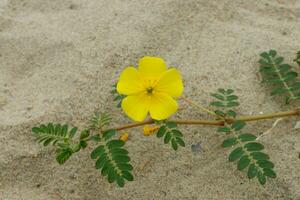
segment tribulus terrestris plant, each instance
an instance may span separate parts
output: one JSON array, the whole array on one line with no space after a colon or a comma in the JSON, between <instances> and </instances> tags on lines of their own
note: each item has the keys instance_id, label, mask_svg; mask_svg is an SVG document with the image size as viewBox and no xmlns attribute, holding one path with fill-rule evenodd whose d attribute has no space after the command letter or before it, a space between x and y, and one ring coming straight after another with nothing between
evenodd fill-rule
<instances>
[{"instance_id":1,"label":"tribulus terrestris plant","mask_svg":"<svg viewBox=\"0 0 300 200\"><path fill-rule=\"evenodd\" d=\"M268 178L276 178L276 173L274 169L274 164L256 133L248 133L246 126L248 121L253 121L284 117L298 116L300 112L299 108L292 110L274 113L248 116L243 116L237 113L235 108L240 105L237 94L231 89L221 89L211 94L212 100L209 106L205 107L182 95L184 89L180 72L174 68L169 68L161 58L153 57L143 57L139 62L139 67L127 67L121 74L117 83L113 85L111 92L117 107L121 107L124 113L135 122L115 127L109 126L112 119L110 113L96 112L90 120L90 125L80 132L76 127L70 127L66 124L54 123L47 123L31 128L38 142L46 146L51 145L56 148L56 159L59 164L63 164L75 153L86 148L90 142L94 142L97 146L91 153L91 158L95 160L95 168L101 172L102 176L106 176L109 183L116 182L118 186L123 187L126 181L133 181L132 171L133 167L130 163L130 157L125 144L130 134L121 131L128 129L143 126L144 135L148 136L156 134L157 138L163 140L163 144L169 144L174 151L185 146L184 135L179 129L179 125L203 125L216 126L218 133L223 134L226 138L221 145L228 150L228 162L235 162L238 170L244 171L249 179L256 178L261 185L265 184ZM291 65L284 63L283 57L279 56L275 50L261 53L259 63L263 83L271 85L272 89L270 94L284 97L284 103L289 104L300 99L300 82L296 80L298 75ZM200 111L212 115L212 120L169 119L178 109L178 101L179 97ZM300 53L298 52L294 61L300 66Z\"/></svg>"}]
</instances>

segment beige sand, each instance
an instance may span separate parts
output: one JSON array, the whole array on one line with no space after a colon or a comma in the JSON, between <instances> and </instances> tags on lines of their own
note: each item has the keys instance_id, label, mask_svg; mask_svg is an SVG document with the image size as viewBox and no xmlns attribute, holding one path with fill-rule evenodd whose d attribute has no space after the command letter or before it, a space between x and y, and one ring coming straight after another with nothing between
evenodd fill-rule
<instances>
[{"instance_id":1,"label":"beige sand","mask_svg":"<svg viewBox=\"0 0 300 200\"><path fill-rule=\"evenodd\" d=\"M53 149L36 144L31 133L31 127L42 122L66 122L83 128L87 126L89 118L94 111L112 111L116 124L129 122L118 109L112 107L112 98L109 93L112 84L123 67L136 63L139 58L145 55L153 55L165 58L168 64L177 67L181 70L185 80L185 95L204 104L209 102L209 93L220 87L235 88L240 96L242 104L238 111L243 114L278 111L289 108L283 106L280 100L269 97L267 88L261 86L257 74L258 70L257 59L261 51L276 48L291 62L295 52L299 50L300 38L300 0L294 0L167 0L0 0L0 189L0 200L43 200L158 199L208 200L213 199L239 200L246 199L300 199L300 161L298 157L300 139L299 131L292 129L297 119L287 119L281 122L273 132L261 139L276 165L277 179L269 181L266 187L261 187L256 180L247 180L244 173L237 171L235 165L227 162L228 151L219 147L223 137L218 136L214 128L206 127L183 127L187 144L187 148L174 152L155 137L143 137L140 130L130 130L130 138L127 145L133 160L135 180L122 189L107 183L94 168L94 162L88 157L92 146L74 156L62 167L55 162ZM257 134L270 127L274 121L250 123L247 130ZM204 118L209 116L200 114L192 109L186 109L176 117ZM190 145L201 141L207 151L197 154L192 154ZM139 167L147 163L142 171Z\"/></svg>"}]
</instances>

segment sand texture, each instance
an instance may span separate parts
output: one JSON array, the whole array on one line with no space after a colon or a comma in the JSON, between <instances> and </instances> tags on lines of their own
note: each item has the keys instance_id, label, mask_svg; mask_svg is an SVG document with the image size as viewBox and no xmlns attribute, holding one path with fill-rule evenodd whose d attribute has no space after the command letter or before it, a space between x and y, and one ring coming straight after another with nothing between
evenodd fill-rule
<instances>
[{"instance_id":1,"label":"sand texture","mask_svg":"<svg viewBox=\"0 0 300 200\"><path fill-rule=\"evenodd\" d=\"M269 96L270 89L260 84L257 61L261 52L274 47L291 63L296 51L300 49L300 0L122 0L0 0L0 180L0 200L9 200L156 200L160 199L175 200L244 200L248 199L271 200L300 200L300 161L298 157L300 150L300 139L299 130L293 130L297 118L291 118L281 121L272 132L261 139L276 166L278 178L269 181L265 187L261 187L256 180L249 181L244 173L237 170L235 165L227 161L229 150L220 147L223 137L218 135L215 127L182 126L187 147L176 152L155 137L143 137L141 129L133 129L129 131L130 139L126 144L132 158L134 168L135 181L126 184L125 188L119 188L107 182L94 167L94 161L89 158L93 145L75 155L64 166L59 166L55 160L55 153L52 147L45 148L35 142L31 130L33 126L43 122L65 122L83 129L88 126L90 116L96 111L107 111L112 113L115 125L131 122L119 109L112 106L111 87L124 67L137 64L138 59L145 55L159 56L164 58L169 65L177 67L183 74L185 87L184 95L206 106L211 100L208 94L220 87L236 89L242 105L237 109L240 114L257 114L287 110L294 106L285 106L280 98L273 98ZM184 109L173 118L209 118L181 102ZM271 127L274 120L248 124L247 130L257 135ZM191 145L200 142L204 151L195 154L191 150Z\"/></svg>"}]
</instances>

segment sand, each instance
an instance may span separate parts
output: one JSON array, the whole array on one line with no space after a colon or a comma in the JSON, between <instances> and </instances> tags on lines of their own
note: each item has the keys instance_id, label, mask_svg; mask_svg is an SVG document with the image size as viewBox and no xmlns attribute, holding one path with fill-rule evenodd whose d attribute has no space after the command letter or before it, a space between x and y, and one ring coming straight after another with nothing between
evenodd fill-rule
<instances>
[{"instance_id":1,"label":"sand","mask_svg":"<svg viewBox=\"0 0 300 200\"><path fill-rule=\"evenodd\" d=\"M130 138L126 145L130 152L134 169L135 181L128 183L122 189L106 182L94 168L94 162L89 155L94 145L75 155L62 167L55 162L53 147L45 148L35 142L31 132L31 127L44 122L66 122L80 128L87 127L90 116L96 111L107 111L112 113L115 125L131 122L111 103L112 99L109 92L119 73L125 66L137 64L138 59L145 55L159 56L164 58L168 65L178 67L184 77L185 95L202 104L207 105L211 99L208 94L220 87L234 88L240 97L241 105L238 109L239 114L256 114L286 110L294 106L284 106L281 99L269 97L269 89L260 83L258 73L258 53L275 47L290 63L299 47L300 39L300 1L294 0L234 0L163 0L159 1L149 0L0 0L0 190L0 200L60 200L139 199L202 200L219 199L232 200L255 199L300 199L300 161L298 157L300 150L300 141L299 130L293 130L297 118L283 119L272 132L261 139L276 166L278 178L270 181L262 188L255 179L250 181L231 163L227 162L228 150L220 147L223 137L218 135L214 127L183 126L187 147L175 152L155 137L144 137L140 129L129 130ZM185 108L173 118L208 118L206 114L201 114L181 102ZM257 135L271 127L273 120L250 124L246 130ZM191 152L191 145L199 142L203 145L204 151L197 153Z\"/></svg>"}]
</instances>

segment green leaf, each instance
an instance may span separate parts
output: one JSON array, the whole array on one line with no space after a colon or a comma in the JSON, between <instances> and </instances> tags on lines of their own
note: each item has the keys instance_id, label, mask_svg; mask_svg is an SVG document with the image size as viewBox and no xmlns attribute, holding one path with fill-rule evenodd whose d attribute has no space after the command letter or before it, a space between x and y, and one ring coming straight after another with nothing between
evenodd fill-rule
<instances>
[{"instance_id":1,"label":"green leaf","mask_svg":"<svg viewBox=\"0 0 300 200\"><path fill-rule=\"evenodd\" d=\"M50 144L53 140L52 138L48 138L45 140L44 141L43 145L46 146Z\"/></svg>"},{"instance_id":2,"label":"green leaf","mask_svg":"<svg viewBox=\"0 0 300 200\"><path fill-rule=\"evenodd\" d=\"M285 82L290 81L296 78L298 75L296 72L291 71L289 72L283 77L283 81Z\"/></svg>"},{"instance_id":3,"label":"green leaf","mask_svg":"<svg viewBox=\"0 0 300 200\"><path fill-rule=\"evenodd\" d=\"M225 100L225 97L222 95L217 93L213 93L210 95L220 100Z\"/></svg>"},{"instance_id":4,"label":"green leaf","mask_svg":"<svg viewBox=\"0 0 300 200\"><path fill-rule=\"evenodd\" d=\"M68 131L68 125L66 124L62 126L61 134L62 136L66 136Z\"/></svg>"},{"instance_id":5,"label":"green leaf","mask_svg":"<svg viewBox=\"0 0 300 200\"><path fill-rule=\"evenodd\" d=\"M280 64L283 62L284 58L282 57L277 57L274 61L275 63L279 65Z\"/></svg>"},{"instance_id":6,"label":"green leaf","mask_svg":"<svg viewBox=\"0 0 300 200\"><path fill-rule=\"evenodd\" d=\"M257 176L258 179L261 185L264 185L266 182L266 178L262 172L258 171Z\"/></svg>"},{"instance_id":7,"label":"green leaf","mask_svg":"<svg viewBox=\"0 0 300 200\"><path fill-rule=\"evenodd\" d=\"M125 142L121 140L110 140L106 145L109 149L118 148L124 146Z\"/></svg>"},{"instance_id":8,"label":"green leaf","mask_svg":"<svg viewBox=\"0 0 300 200\"><path fill-rule=\"evenodd\" d=\"M249 179L251 179L255 177L258 171L254 163L251 163L253 164L249 164L251 165L249 166L247 175Z\"/></svg>"},{"instance_id":9,"label":"green leaf","mask_svg":"<svg viewBox=\"0 0 300 200\"><path fill-rule=\"evenodd\" d=\"M240 130L246 125L244 121L238 120L239 121L235 121L232 125L231 128L235 130L236 131Z\"/></svg>"},{"instance_id":10,"label":"green leaf","mask_svg":"<svg viewBox=\"0 0 300 200\"><path fill-rule=\"evenodd\" d=\"M69 133L69 137L72 138L74 137L78 129L76 128L78 127L74 127L74 129L73 127Z\"/></svg>"},{"instance_id":11,"label":"green leaf","mask_svg":"<svg viewBox=\"0 0 300 200\"><path fill-rule=\"evenodd\" d=\"M223 102L215 101L213 102L211 102L210 105L212 106L221 107L225 107L225 104Z\"/></svg>"},{"instance_id":12,"label":"green leaf","mask_svg":"<svg viewBox=\"0 0 300 200\"><path fill-rule=\"evenodd\" d=\"M257 137L251 134L247 133L245 134L241 134L237 137L243 142L250 141L252 141L256 140Z\"/></svg>"},{"instance_id":13,"label":"green leaf","mask_svg":"<svg viewBox=\"0 0 300 200\"><path fill-rule=\"evenodd\" d=\"M170 132L172 132L174 137L183 137L183 135L178 129L174 129Z\"/></svg>"},{"instance_id":14,"label":"green leaf","mask_svg":"<svg viewBox=\"0 0 300 200\"><path fill-rule=\"evenodd\" d=\"M61 132L62 128L61 130L61 125L59 124L58 123L55 127L55 134L59 135L63 135L61 134L62 130ZM44 129L42 124L41 128Z\"/></svg>"},{"instance_id":15,"label":"green leaf","mask_svg":"<svg viewBox=\"0 0 300 200\"><path fill-rule=\"evenodd\" d=\"M52 123L48 123L48 125L41 124L39 127L33 127L32 130L35 136L37 141L45 146L51 144L54 146L58 146L58 144L63 143L69 143L70 137L67 133L66 131L68 131L68 126L66 125L61 126L60 124L53 125Z\"/></svg>"},{"instance_id":16,"label":"green leaf","mask_svg":"<svg viewBox=\"0 0 300 200\"><path fill-rule=\"evenodd\" d=\"M124 142L120 140L109 140L111 141L107 141L105 145L99 145L96 149L95 148L91 154L92 159L93 158L98 158L96 162L96 169L100 169L101 171L101 175L103 176L107 176L107 179L109 183L115 182L116 181L118 185L118 186L123 187L125 183L124 178L127 180L133 180L133 177L130 172L133 168L131 164L129 164L130 158L128 155L128 151L127 150L122 148L124 144Z\"/></svg>"},{"instance_id":17,"label":"green leaf","mask_svg":"<svg viewBox=\"0 0 300 200\"><path fill-rule=\"evenodd\" d=\"M48 129L46 125L42 124L41 123L40 128L41 132L43 133L47 133L48 131ZM55 128L58 127L60 128L60 124L57 124Z\"/></svg>"},{"instance_id":18,"label":"green leaf","mask_svg":"<svg viewBox=\"0 0 300 200\"><path fill-rule=\"evenodd\" d=\"M115 169L111 168L110 168L108 172L108 181L109 183L113 183L116 179L117 177L117 173L116 175Z\"/></svg>"},{"instance_id":19,"label":"green leaf","mask_svg":"<svg viewBox=\"0 0 300 200\"><path fill-rule=\"evenodd\" d=\"M127 163L118 163L117 165L120 170L125 171L129 171L133 170L133 169L132 165L131 165Z\"/></svg>"},{"instance_id":20,"label":"green leaf","mask_svg":"<svg viewBox=\"0 0 300 200\"><path fill-rule=\"evenodd\" d=\"M108 159L107 153L106 155L105 153L101 155L99 159L97 159L95 166L96 169L100 169L104 167L105 163L109 160Z\"/></svg>"},{"instance_id":21,"label":"green leaf","mask_svg":"<svg viewBox=\"0 0 300 200\"><path fill-rule=\"evenodd\" d=\"M292 91L300 89L300 82L297 82L293 84L290 88Z\"/></svg>"},{"instance_id":22,"label":"green leaf","mask_svg":"<svg viewBox=\"0 0 300 200\"><path fill-rule=\"evenodd\" d=\"M227 93L225 89L219 88L218 91L219 92L223 94L226 94Z\"/></svg>"},{"instance_id":23,"label":"green leaf","mask_svg":"<svg viewBox=\"0 0 300 200\"><path fill-rule=\"evenodd\" d=\"M183 140L181 139L183 138L177 137L176 136L176 140L179 145L183 147L185 147L185 144Z\"/></svg>"},{"instance_id":24,"label":"green leaf","mask_svg":"<svg viewBox=\"0 0 300 200\"><path fill-rule=\"evenodd\" d=\"M120 95L116 95L113 100L113 101L122 100L124 98Z\"/></svg>"},{"instance_id":25,"label":"green leaf","mask_svg":"<svg viewBox=\"0 0 300 200\"><path fill-rule=\"evenodd\" d=\"M235 149L230 153L229 157L229 161L231 162L235 161L241 157L244 153L243 148L241 147L239 147Z\"/></svg>"},{"instance_id":26,"label":"green leaf","mask_svg":"<svg viewBox=\"0 0 300 200\"><path fill-rule=\"evenodd\" d=\"M281 73L289 71L292 67L288 64L283 64L279 65L279 68L280 72L283 72Z\"/></svg>"},{"instance_id":27,"label":"green leaf","mask_svg":"<svg viewBox=\"0 0 300 200\"><path fill-rule=\"evenodd\" d=\"M216 115L223 116L225 116L225 113L223 111L219 110L216 110L214 111Z\"/></svg>"},{"instance_id":28,"label":"green leaf","mask_svg":"<svg viewBox=\"0 0 300 200\"><path fill-rule=\"evenodd\" d=\"M90 128L94 130L98 130L103 128L104 126L108 126L110 123L112 119L109 114L104 112L105 113L101 113L95 112L91 120L90 121Z\"/></svg>"},{"instance_id":29,"label":"green leaf","mask_svg":"<svg viewBox=\"0 0 300 200\"><path fill-rule=\"evenodd\" d=\"M54 131L54 127L52 123L48 123L48 127L47 125L48 131L49 133L53 133Z\"/></svg>"},{"instance_id":30,"label":"green leaf","mask_svg":"<svg viewBox=\"0 0 300 200\"><path fill-rule=\"evenodd\" d=\"M223 147L230 147L236 144L237 142L237 138L235 137L230 137L232 138L225 139L222 144Z\"/></svg>"},{"instance_id":31,"label":"green leaf","mask_svg":"<svg viewBox=\"0 0 300 200\"><path fill-rule=\"evenodd\" d=\"M120 154L118 155L123 154L124 155L125 153L125 155L129 153L126 149L118 148L113 148L115 149L111 149L110 152L112 154Z\"/></svg>"},{"instance_id":32,"label":"green leaf","mask_svg":"<svg viewBox=\"0 0 300 200\"><path fill-rule=\"evenodd\" d=\"M123 177L117 177L117 179L116 180L119 187L124 187L125 183Z\"/></svg>"},{"instance_id":33,"label":"green leaf","mask_svg":"<svg viewBox=\"0 0 300 200\"><path fill-rule=\"evenodd\" d=\"M249 165L250 161L249 157L247 155L243 155L245 156L242 156L238 162L237 168L239 169L237 170L243 170L244 169Z\"/></svg>"},{"instance_id":34,"label":"green leaf","mask_svg":"<svg viewBox=\"0 0 300 200\"><path fill-rule=\"evenodd\" d=\"M159 138L163 137L166 131L166 127L165 126L161 126L157 132L156 136Z\"/></svg>"},{"instance_id":35,"label":"green leaf","mask_svg":"<svg viewBox=\"0 0 300 200\"><path fill-rule=\"evenodd\" d=\"M276 174L273 170L269 168L264 168L266 169L263 169L265 177L266 176L272 178L276 178Z\"/></svg>"},{"instance_id":36,"label":"green leaf","mask_svg":"<svg viewBox=\"0 0 300 200\"><path fill-rule=\"evenodd\" d=\"M262 152L251 152L251 154L250 155L254 158L252 159L259 160L268 160L269 158L270 157L266 154Z\"/></svg>"},{"instance_id":37,"label":"green leaf","mask_svg":"<svg viewBox=\"0 0 300 200\"><path fill-rule=\"evenodd\" d=\"M279 87L281 88L276 88L272 90L271 95L275 95L284 93L289 91L289 88L285 88Z\"/></svg>"},{"instance_id":38,"label":"green leaf","mask_svg":"<svg viewBox=\"0 0 300 200\"><path fill-rule=\"evenodd\" d=\"M109 130L108 130L103 133L103 137L105 140L106 141L110 139L111 138L116 135L116 130L111 129Z\"/></svg>"},{"instance_id":39,"label":"green leaf","mask_svg":"<svg viewBox=\"0 0 300 200\"><path fill-rule=\"evenodd\" d=\"M87 146L87 142L85 141L80 141L80 145L84 150Z\"/></svg>"},{"instance_id":40,"label":"green leaf","mask_svg":"<svg viewBox=\"0 0 300 200\"><path fill-rule=\"evenodd\" d=\"M166 122L166 126L171 129L178 127L176 126L178 125L174 122L168 122L170 121Z\"/></svg>"},{"instance_id":41,"label":"green leaf","mask_svg":"<svg viewBox=\"0 0 300 200\"><path fill-rule=\"evenodd\" d=\"M277 54L276 50L273 50L273 49L269 51L269 53L271 57L275 57Z\"/></svg>"},{"instance_id":42,"label":"green leaf","mask_svg":"<svg viewBox=\"0 0 300 200\"><path fill-rule=\"evenodd\" d=\"M232 111L234 110L230 110L228 111L227 111L226 115L227 113L227 115L232 117L235 118L236 116L236 112Z\"/></svg>"},{"instance_id":43,"label":"green leaf","mask_svg":"<svg viewBox=\"0 0 300 200\"><path fill-rule=\"evenodd\" d=\"M129 157L126 155L117 155L119 154L115 155L113 153L112 158L113 158L115 162L120 163L126 163L130 161L130 157Z\"/></svg>"},{"instance_id":44,"label":"green leaf","mask_svg":"<svg viewBox=\"0 0 300 200\"><path fill-rule=\"evenodd\" d=\"M99 142L101 141L101 138L99 134L95 135L94 135L90 138L92 141Z\"/></svg>"},{"instance_id":45,"label":"green leaf","mask_svg":"<svg viewBox=\"0 0 300 200\"><path fill-rule=\"evenodd\" d=\"M113 167L110 162L106 162L102 168L101 173L102 176L106 176L108 173L110 168L114 168Z\"/></svg>"},{"instance_id":46,"label":"green leaf","mask_svg":"<svg viewBox=\"0 0 300 200\"><path fill-rule=\"evenodd\" d=\"M172 148L176 151L178 148L177 142L176 142L175 138L172 138L171 142Z\"/></svg>"},{"instance_id":47,"label":"green leaf","mask_svg":"<svg viewBox=\"0 0 300 200\"><path fill-rule=\"evenodd\" d=\"M134 179L131 173L127 171L122 171L123 176L126 180L131 181L135 180Z\"/></svg>"},{"instance_id":48,"label":"green leaf","mask_svg":"<svg viewBox=\"0 0 300 200\"><path fill-rule=\"evenodd\" d=\"M37 134L43 131L41 129L37 127L33 127L32 130L33 133Z\"/></svg>"},{"instance_id":49,"label":"green leaf","mask_svg":"<svg viewBox=\"0 0 300 200\"><path fill-rule=\"evenodd\" d=\"M87 130L85 130L81 132L80 136L80 140L82 140L86 139L89 135L89 131Z\"/></svg>"},{"instance_id":50,"label":"green leaf","mask_svg":"<svg viewBox=\"0 0 300 200\"><path fill-rule=\"evenodd\" d=\"M269 54L266 52L264 52L260 54L260 56L268 60L269 60Z\"/></svg>"},{"instance_id":51,"label":"green leaf","mask_svg":"<svg viewBox=\"0 0 300 200\"><path fill-rule=\"evenodd\" d=\"M164 142L165 144L169 143L172 136L171 136L170 132L167 132L164 138Z\"/></svg>"},{"instance_id":52,"label":"green leaf","mask_svg":"<svg viewBox=\"0 0 300 200\"><path fill-rule=\"evenodd\" d=\"M296 82L295 83L296 77L299 75L294 71L293 71L291 66L288 64L283 63L284 58L280 56L277 56L277 52L272 50L270 51L260 55L265 59L259 61L261 65L260 68L260 72L262 73L263 77L263 82L265 83L274 84L278 85L271 91L271 95L276 95L285 94L285 92L288 96L283 95L281 96L285 96L286 103L289 103L289 101L294 99L295 95L293 91L299 90L300 88L300 83Z\"/></svg>"},{"instance_id":53,"label":"green leaf","mask_svg":"<svg viewBox=\"0 0 300 200\"><path fill-rule=\"evenodd\" d=\"M69 144L61 142L62 143L57 143L57 147L61 148L59 149L64 149L69 148Z\"/></svg>"},{"instance_id":54,"label":"green leaf","mask_svg":"<svg viewBox=\"0 0 300 200\"><path fill-rule=\"evenodd\" d=\"M57 150L57 154L56 159L57 161L60 165L65 163L72 155L73 153L72 149L68 148L64 149L59 149Z\"/></svg>"},{"instance_id":55,"label":"green leaf","mask_svg":"<svg viewBox=\"0 0 300 200\"><path fill-rule=\"evenodd\" d=\"M72 149L73 153L80 151L82 147L81 144L81 142L83 141L81 141L77 144L72 146ZM82 144L84 146L85 146L83 149L87 146L87 142L86 144ZM83 142L85 142L84 140Z\"/></svg>"},{"instance_id":56,"label":"green leaf","mask_svg":"<svg viewBox=\"0 0 300 200\"><path fill-rule=\"evenodd\" d=\"M240 104L236 101L238 98L237 96L232 94L234 91L230 89L226 90L222 89L218 89L218 92L220 93L214 93L210 95L214 97L219 101L212 101L210 105L218 107L224 107L222 108L238 106ZM225 113L222 111L218 110L214 112L220 116L225 116ZM235 117L234 113L230 112L229 113L229 114L233 114Z\"/></svg>"},{"instance_id":57,"label":"green leaf","mask_svg":"<svg viewBox=\"0 0 300 200\"><path fill-rule=\"evenodd\" d=\"M265 59L261 59L257 62L260 64L264 66L268 66L269 65L268 61L264 60Z\"/></svg>"},{"instance_id":58,"label":"green leaf","mask_svg":"<svg viewBox=\"0 0 300 200\"><path fill-rule=\"evenodd\" d=\"M249 151L259 151L264 149L264 146L262 144L255 142L251 142L244 145L244 147Z\"/></svg>"},{"instance_id":59,"label":"green leaf","mask_svg":"<svg viewBox=\"0 0 300 200\"><path fill-rule=\"evenodd\" d=\"M91 157L92 159L96 159L98 157L102 154L103 154L105 150L103 145L100 145L94 149L91 153Z\"/></svg>"},{"instance_id":60,"label":"green leaf","mask_svg":"<svg viewBox=\"0 0 300 200\"><path fill-rule=\"evenodd\" d=\"M234 101L230 101L232 102L228 102L226 105L226 107L232 107L239 106L239 103Z\"/></svg>"},{"instance_id":61,"label":"green leaf","mask_svg":"<svg viewBox=\"0 0 300 200\"><path fill-rule=\"evenodd\" d=\"M235 95L228 95L230 96L226 96L226 100L231 101L236 100L239 98Z\"/></svg>"},{"instance_id":62,"label":"green leaf","mask_svg":"<svg viewBox=\"0 0 300 200\"><path fill-rule=\"evenodd\" d=\"M274 168L274 164L268 160L258 160L257 163L260 167L265 168Z\"/></svg>"},{"instance_id":63,"label":"green leaf","mask_svg":"<svg viewBox=\"0 0 300 200\"><path fill-rule=\"evenodd\" d=\"M225 132L226 133L231 132L231 129L228 127L220 127L216 130L219 132Z\"/></svg>"}]
</instances>

